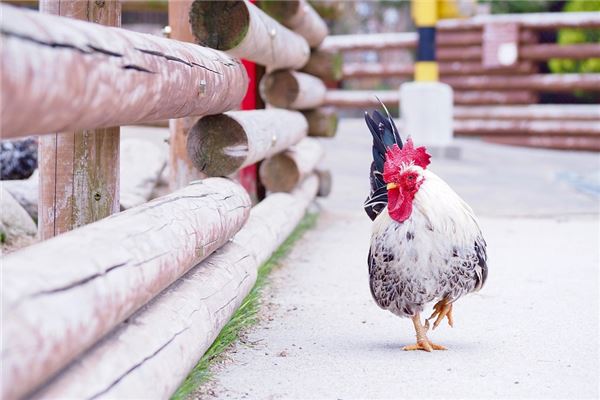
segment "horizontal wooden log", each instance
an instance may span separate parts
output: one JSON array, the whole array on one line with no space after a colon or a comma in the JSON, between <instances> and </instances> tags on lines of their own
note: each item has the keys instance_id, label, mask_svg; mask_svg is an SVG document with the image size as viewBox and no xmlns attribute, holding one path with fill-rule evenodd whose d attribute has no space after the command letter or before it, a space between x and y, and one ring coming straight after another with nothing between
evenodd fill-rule
<instances>
[{"instance_id":1,"label":"horizontal wooden log","mask_svg":"<svg viewBox=\"0 0 600 400\"><path fill-rule=\"evenodd\" d=\"M201 118L190 131L187 137L187 149L190 159L199 171L209 176L224 176L232 174L242 168L264 159L284 150L303 139L308 133L308 124L305 117L300 112L277 109L268 110L236 111Z\"/></svg>"},{"instance_id":2,"label":"horizontal wooden log","mask_svg":"<svg viewBox=\"0 0 600 400\"><path fill-rule=\"evenodd\" d=\"M323 104L343 108L381 107L378 98L387 106L397 108L399 104L399 92L394 90L327 90Z\"/></svg>"},{"instance_id":3,"label":"horizontal wooden log","mask_svg":"<svg viewBox=\"0 0 600 400\"><path fill-rule=\"evenodd\" d=\"M229 242L196 266L127 321L68 368L33 398L38 399L81 398L169 398L209 347L225 324L239 306L254 284L258 269L292 232L304 215L317 190L317 179L313 175L291 194L283 193L273 194L254 207L246 224Z\"/></svg>"},{"instance_id":4,"label":"horizontal wooden log","mask_svg":"<svg viewBox=\"0 0 600 400\"><path fill-rule=\"evenodd\" d=\"M373 63L353 63L343 65L342 74L344 79L361 78L386 78L391 77L396 78L412 78L414 75L414 64L407 64L391 63L387 64Z\"/></svg>"},{"instance_id":5,"label":"horizontal wooden log","mask_svg":"<svg viewBox=\"0 0 600 400\"><path fill-rule=\"evenodd\" d=\"M508 120L457 120L453 123L455 135L472 136L486 136L491 135L496 136L515 135L519 134L524 135L551 136L600 136L600 125L595 121L562 121L552 120L548 121Z\"/></svg>"},{"instance_id":6,"label":"horizontal wooden log","mask_svg":"<svg viewBox=\"0 0 600 400\"><path fill-rule=\"evenodd\" d=\"M499 137L488 137L484 138L485 141L493 143L517 146L543 148L558 150L581 151L589 151L600 152L600 137L545 136L501 136Z\"/></svg>"},{"instance_id":7,"label":"horizontal wooden log","mask_svg":"<svg viewBox=\"0 0 600 400\"><path fill-rule=\"evenodd\" d=\"M12 383L2 386L2 399L13 399L22 397L49 378L192 267L222 245L238 231L247 219L250 208L250 200L245 190L234 182L221 178L210 178L203 181L198 181L179 191L11 254L3 259L3 275L1 297L3 336L1 358L3 369L3 381Z\"/></svg>"},{"instance_id":8,"label":"horizontal wooden log","mask_svg":"<svg viewBox=\"0 0 600 400\"><path fill-rule=\"evenodd\" d=\"M523 90L501 91L463 91L455 90L453 94L454 102L455 105L494 105L517 104L533 104L538 102L538 94L532 91Z\"/></svg>"},{"instance_id":9,"label":"horizontal wooden log","mask_svg":"<svg viewBox=\"0 0 600 400\"><path fill-rule=\"evenodd\" d=\"M413 49L417 46L418 36L415 32L403 32L401 33L358 34L348 35L335 35L326 37L320 47L321 50L340 51L378 50L397 49Z\"/></svg>"},{"instance_id":10,"label":"horizontal wooden log","mask_svg":"<svg viewBox=\"0 0 600 400\"><path fill-rule=\"evenodd\" d=\"M483 33L481 30L467 31L449 31L442 31L439 35L436 35L436 46L442 47L455 46L463 46L480 45L483 40ZM537 34L529 30L521 30L519 33L519 43L535 43L538 39Z\"/></svg>"},{"instance_id":11,"label":"horizontal wooden log","mask_svg":"<svg viewBox=\"0 0 600 400\"><path fill-rule=\"evenodd\" d=\"M465 75L469 76L476 75L527 75L536 73L538 70L537 65L531 61L521 61L510 67L489 69L484 67L480 61L453 61L449 62L440 62L438 63L440 75L443 77L448 76L458 76Z\"/></svg>"},{"instance_id":12,"label":"horizontal wooden log","mask_svg":"<svg viewBox=\"0 0 600 400\"><path fill-rule=\"evenodd\" d=\"M392 90L369 91L363 90L328 90L326 94L324 104L344 108L356 108L379 107L378 97L385 104L390 107L398 107L399 103L399 92ZM532 104L537 102L538 98L536 92L526 91L454 91L454 103L457 105L491 105L514 104Z\"/></svg>"},{"instance_id":13,"label":"horizontal wooden log","mask_svg":"<svg viewBox=\"0 0 600 400\"><path fill-rule=\"evenodd\" d=\"M259 176L262 183L269 192L289 192L313 172L317 165L324 155L324 150L318 140L311 138L306 138L286 151L267 159L261 163L259 170Z\"/></svg>"},{"instance_id":14,"label":"horizontal wooden log","mask_svg":"<svg viewBox=\"0 0 600 400\"><path fill-rule=\"evenodd\" d=\"M436 56L438 61L477 61L481 62L482 56L482 50L481 46L467 46L463 47L436 47Z\"/></svg>"},{"instance_id":15,"label":"horizontal wooden log","mask_svg":"<svg viewBox=\"0 0 600 400\"><path fill-rule=\"evenodd\" d=\"M276 107L303 110L318 107L323 104L326 88L321 80L308 74L295 71L281 70L266 74L261 80L259 89L262 99L266 102Z\"/></svg>"},{"instance_id":16,"label":"horizontal wooden log","mask_svg":"<svg viewBox=\"0 0 600 400\"><path fill-rule=\"evenodd\" d=\"M436 26L440 33L444 31L460 30L479 29L488 23L499 22L515 22L519 24L521 28L525 28L537 30L552 30L562 28L596 28L600 27L600 15L596 12L577 12L553 13L534 13L512 14L480 15L466 19L446 19L438 21Z\"/></svg>"},{"instance_id":17,"label":"horizontal wooden log","mask_svg":"<svg viewBox=\"0 0 600 400\"><path fill-rule=\"evenodd\" d=\"M302 112L304 115L308 122L308 132L309 136L318 137L332 137L336 135L338 124L338 115L337 110L333 107L321 107L316 109Z\"/></svg>"},{"instance_id":18,"label":"horizontal wooden log","mask_svg":"<svg viewBox=\"0 0 600 400\"><path fill-rule=\"evenodd\" d=\"M225 51L233 56L246 59L273 69L298 69L304 66L308 60L310 53L309 45L303 37L286 28L248 1L239 0L233 1L213 1L193 0L190 9L190 20L192 33L200 44L212 48Z\"/></svg>"},{"instance_id":19,"label":"horizontal wooden log","mask_svg":"<svg viewBox=\"0 0 600 400\"><path fill-rule=\"evenodd\" d=\"M444 77L442 81L450 85L456 90L533 90L544 92L570 92L577 90L600 91L600 74L593 74L539 74L524 76L486 76Z\"/></svg>"},{"instance_id":20,"label":"horizontal wooden log","mask_svg":"<svg viewBox=\"0 0 600 400\"><path fill-rule=\"evenodd\" d=\"M559 120L582 121L597 121L600 123L600 105L575 105L537 104L535 105L513 106L481 106L477 107L471 106L460 106L454 107L454 120L467 119L485 119L508 120Z\"/></svg>"},{"instance_id":21,"label":"horizontal wooden log","mask_svg":"<svg viewBox=\"0 0 600 400\"><path fill-rule=\"evenodd\" d=\"M342 79L342 72L343 58L340 52L317 50L313 50L307 64L303 67L301 71L317 77L328 82L335 82Z\"/></svg>"},{"instance_id":22,"label":"horizontal wooden log","mask_svg":"<svg viewBox=\"0 0 600 400\"><path fill-rule=\"evenodd\" d=\"M11 100L2 102L0 129L3 138L62 131L105 127L193 115L218 113L238 107L247 89L248 79L245 70L240 62L223 53L195 45L67 18L26 11L9 6L1 6L2 20L0 58L1 98Z\"/></svg>"},{"instance_id":23,"label":"horizontal wooden log","mask_svg":"<svg viewBox=\"0 0 600 400\"><path fill-rule=\"evenodd\" d=\"M260 8L276 20L306 39L311 48L315 48L319 46L328 34L328 29L326 23L306 0L287 0L283 1L275 0L260 1Z\"/></svg>"},{"instance_id":24,"label":"horizontal wooden log","mask_svg":"<svg viewBox=\"0 0 600 400\"><path fill-rule=\"evenodd\" d=\"M600 43L584 43L582 44L573 44L569 45L553 44L533 44L520 46L519 51L519 58L523 60L534 60L538 61L547 60L555 58L574 59L579 59L600 58Z\"/></svg>"}]
</instances>

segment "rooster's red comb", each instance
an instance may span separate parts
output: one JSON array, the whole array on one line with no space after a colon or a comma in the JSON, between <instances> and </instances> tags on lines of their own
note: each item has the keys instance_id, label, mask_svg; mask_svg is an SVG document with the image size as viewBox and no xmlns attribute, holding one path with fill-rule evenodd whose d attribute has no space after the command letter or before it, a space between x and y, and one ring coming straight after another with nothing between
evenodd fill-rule
<instances>
[{"instance_id":1,"label":"rooster's red comb","mask_svg":"<svg viewBox=\"0 0 600 400\"><path fill-rule=\"evenodd\" d=\"M413 164L421 167L424 169L429 165L431 156L427 153L425 147L421 147L415 148L411 138L408 137L402 149L396 144L386 150L386 160L384 166L384 176L387 169L391 174L394 170L396 171L404 165L409 165Z\"/></svg>"}]
</instances>

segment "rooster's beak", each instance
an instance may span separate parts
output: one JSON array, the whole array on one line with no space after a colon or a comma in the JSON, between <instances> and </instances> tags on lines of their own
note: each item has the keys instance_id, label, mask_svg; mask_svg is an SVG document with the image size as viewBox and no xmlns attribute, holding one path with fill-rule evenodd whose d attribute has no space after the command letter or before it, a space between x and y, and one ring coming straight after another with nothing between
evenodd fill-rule
<instances>
[{"instance_id":1,"label":"rooster's beak","mask_svg":"<svg viewBox=\"0 0 600 400\"><path fill-rule=\"evenodd\" d=\"M390 190L398 188L398 185L395 183L388 183L387 186L387 190Z\"/></svg>"}]
</instances>

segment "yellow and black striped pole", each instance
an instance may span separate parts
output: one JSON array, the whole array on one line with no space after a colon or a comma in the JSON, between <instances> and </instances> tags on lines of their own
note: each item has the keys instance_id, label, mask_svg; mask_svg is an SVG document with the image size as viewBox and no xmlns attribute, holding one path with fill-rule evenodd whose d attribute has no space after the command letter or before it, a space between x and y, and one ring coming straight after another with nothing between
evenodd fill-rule
<instances>
[{"instance_id":1,"label":"yellow and black striped pole","mask_svg":"<svg viewBox=\"0 0 600 400\"><path fill-rule=\"evenodd\" d=\"M436 25L438 18L438 8L439 4L438 0L412 0L411 6L412 16L416 26L418 34L418 43L416 55L414 81L439 81L439 76L438 66L435 55L435 47Z\"/></svg>"}]
</instances>

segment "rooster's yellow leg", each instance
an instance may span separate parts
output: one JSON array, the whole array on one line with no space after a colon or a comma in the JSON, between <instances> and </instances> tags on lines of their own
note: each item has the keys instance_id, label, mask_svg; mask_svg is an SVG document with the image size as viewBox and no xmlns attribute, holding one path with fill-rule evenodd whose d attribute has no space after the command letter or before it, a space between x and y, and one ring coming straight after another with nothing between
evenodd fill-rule
<instances>
[{"instance_id":1,"label":"rooster's yellow leg","mask_svg":"<svg viewBox=\"0 0 600 400\"><path fill-rule=\"evenodd\" d=\"M409 345L402 348L406 351L413 350L422 350L430 352L434 350L446 350L445 346L438 345L432 342L428 339L426 335L429 325L427 322L425 326L421 324L420 317L420 313L417 313L411 318L416 332L417 343L413 345Z\"/></svg>"},{"instance_id":2,"label":"rooster's yellow leg","mask_svg":"<svg viewBox=\"0 0 600 400\"><path fill-rule=\"evenodd\" d=\"M437 317L433 325L433 329L437 328L444 318L446 317L450 326L453 327L452 305L453 304L446 299L442 299L434 305L434 311L431 316L427 320L427 322L437 316Z\"/></svg>"}]
</instances>

